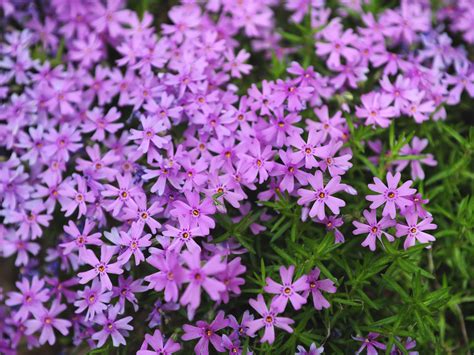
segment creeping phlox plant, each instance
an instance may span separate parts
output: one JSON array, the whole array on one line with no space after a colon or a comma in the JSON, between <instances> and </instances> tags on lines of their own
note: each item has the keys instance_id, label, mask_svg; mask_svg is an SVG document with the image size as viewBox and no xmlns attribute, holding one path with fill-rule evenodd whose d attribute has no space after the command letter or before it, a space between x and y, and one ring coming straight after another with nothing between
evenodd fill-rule
<instances>
[{"instance_id":1,"label":"creeping phlox plant","mask_svg":"<svg viewBox=\"0 0 474 355\"><path fill-rule=\"evenodd\" d=\"M41 347L53 353L87 350L94 354L107 353L167 354L178 353L282 354L361 353L464 353L473 345L461 304L472 301L472 261L465 254L472 249L472 202L467 195L473 179L469 166L473 147L464 124L474 92L474 11L473 0L416 0L388 1L262 0L156 1L88 0L0 0L0 250L2 279L0 297L0 354L10 354Z\"/></svg>"}]
</instances>

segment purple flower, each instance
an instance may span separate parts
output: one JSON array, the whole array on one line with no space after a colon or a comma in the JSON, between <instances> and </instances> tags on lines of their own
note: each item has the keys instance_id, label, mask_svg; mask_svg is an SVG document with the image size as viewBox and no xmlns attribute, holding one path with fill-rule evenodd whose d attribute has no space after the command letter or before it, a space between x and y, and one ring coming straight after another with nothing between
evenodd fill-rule
<instances>
[{"instance_id":1,"label":"purple flower","mask_svg":"<svg viewBox=\"0 0 474 355\"><path fill-rule=\"evenodd\" d=\"M361 96L362 107L356 106L356 116L360 118L365 118L365 125L370 125L374 126L377 125L384 128L388 127L390 124L390 118L394 117L397 113L395 109L389 105L392 103L393 99L389 96L385 94L375 93L374 92Z\"/></svg>"},{"instance_id":2,"label":"purple flower","mask_svg":"<svg viewBox=\"0 0 474 355\"><path fill-rule=\"evenodd\" d=\"M205 198L201 203L199 193L185 191L184 193L187 203L178 200L173 203L174 209L171 210L171 215L175 217L184 216L190 221L192 226L196 226L200 228L201 232L205 235L209 234L209 229L215 227L215 223L213 219L207 215L213 215L216 210L212 200L209 198Z\"/></svg>"},{"instance_id":3,"label":"purple flower","mask_svg":"<svg viewBox=\"0 0 474 355\"><path fill-rule=\"evenodd\" d=\"M224 303L228 303L230 294L240 295L241 293L240 287L245 283L245 279L238 276L246 272L246 267L241 264L241 258L237 257L231 261L226 264L226 268L222 273L217 274L217 278L225 285L226 289L225 291L221 293L221 298Z\"/></svg>"},{"instance_id":4,"label":"purple flower","mask_svg":"<svg viewBox=\"0 0 474 355\"><path fill-rule=\"evenodd\" d=\"M26 329L26 334L29 335L41 330L39 342L42 345L47 342L51 345L55 344L56 338L54 332L54 328L58 330L64 336L68 334L69 332L68 328L72 326L72 323L68 320L56 318L57 315L66 309L66 305L62 304L57 300L54 300L50 309L49 310L41 309L34 313L33 314L36 319L27 320L25 323Z\"/></svg>"},{"instance_id":5,"label":"purple flower","mask_svg":"<svg viewBox=\"0 0 474 355\"><path fill-rule=\"evenodd\" d=\"M162 225L155 219L152 217L154 216L163 210L163 208L159 206L159 202L155 202L147 209L147 199L145 194L140 194L131 199L127 199L127 206L123 210L123 218L130 220L133 220L142 230L146 224L154 234Z\"/></svg>"},{"instance_id":6,"label":"purple flower","mask_svg":"<svg viewBox=\"0 0 474 355\"><path fill-rule=\"evenodd\" d=\"M151 246L151 234L142 235L142 228L137 224L132 224L132 226L128 232L120 231L120 244L126 249L118 258L118 262L125 264L133 255L135 260L135 265L139 265L146 258L141 250L150 246Z\"/></svg>"},{"instance_id":7,"label":"purple flower","mask_svg":"<svg viewBox=\"0 0 474 355\"><path fill-rule=\"evenodd\" d=\"M388 216L383 216L381 220L377 222L376 214L376 210L364 210L363 214L367 222L367 224L362 223L354 220L353 224L356 228L353 232L354 235L364 234L368 233L368 235L361 245L367 248L367 245L372 252L376 249L376 239L382 240L382 234L386 237L388 241L392 242L395 238L393 236L384 231L384 229L395 226L397 222Z\"/></svg>"},{"instance_id":8,"label":"purple flower","mask_svg":"<svg viewBox=\"0 0 474 355\"><path fill-rule=\"evenodd\" d=\"M330 306L329 302L326 300L321 291L329 293L335 293L337 289L334 285L333 281L329 279L325 279L319 280L320 272L320 268L316 268L307 275L306 281L308 286L303 295L306 299L311 291L313 298L313 302L315 309L320 310L324 308L329 308Z\"/></svg>"},{"instance_id":9,"label":"purple flower","mask_svg":"<svg viewBox=\"0 0 474 355\"><path fill-rule=\"evenodd\" d=\"M319 355L323 353L324 351L324 347L322 346L318 348L315 343L312 343L308 351L306 351L304 347L300 345L297 348L298 352L294 355Z\"/></svg>"},{"instance_id":10,"label":"purple flower","mask_svg":"<svg viewBox=\"0 0 474 355\"><path fill-rule=\"evenodd\" d=\"M397 173L403 171L409 164L411 168L411 176L413 180L419 179L423 180L425 176L424 172L421 165L422 163L431 166L436 166L437 162L434 158L432 154L427 154L425 157L419 160L405 160L401 159L398 163L396 169ZM400 156L407 155L424 155L421 153L428 144L428 139L420 139L415 136L412 141L412 145L407 144L401 148L399 154Z\"/></svg>"},{"instance_id":11,"label":"purple flower","mask_svg":"<svg viewBox=\"0 0 474 355\"><path fill-rule=\"evenodd\" d=\"M417 222L419 217L417 213L410 213L405 215L406 225L400 224L396 224L396 236L399 237L403 236L407 236L404 243L404 249L414 246L417 239L421 243L428 243L435 240L435 237L423 231L428 230L435 230L437 227L437 225L432 223L433 219L432 217L424 218L421 222Z\"/></svg>"},{"instance_id":12,"label":"purple flower","mask_svg":"<svg viewBox=\"0 0 474 355\"><path fill-rule=\"evenodd\" d=\"M63 253L67 255L75 249L80 250L84 249L88 245L94 245L99 246L103 244L101 240L101 233L95 233L91 234L91 232L94 228L96 224L86 219L84 225L82 232L80 232L77 226L73 221L69 221L68 225L63 228L66 234L73 238L73 240L68 242L62 243L58 246L64 248Z\"/></svg>"},{"instance_id":13,"label":"purple flower","mask_svg":"<svg viewBox=\"0 0 474 355\"><path fill-rule=\"evenodd\" d=\"M359 53L357 49L351 47L351 45L355 43L356 36L351 28L342 33L340 33L339 29L332 26L333 27L328 27L324 34L325 39L329 41L329 43L323 42L316 42L316 55L323 56L329 54L329 57L327 61L328 66L331 68L341 65L341 56L345 58L346 60L351 62L355 60L359 57Z\"/></svg>"},{"instance_id":14,"label":"purple flower","mask_svg":"<svg viewBox=\"0 0 474 355\"><path fill-rule=\"evenodd\" d=\"M195 353L199 355L209 355L209 343L211 343L217 352L223 352L224 350L221 337L216 332L228 326L228 322L223 311L220 311L214 320L209 324L203 321L198 321L195 327L186 323L183 327L184 333L181 338L186 341L197 339L199 340L194 349Z\"/></svg>"},{"instance_id":15,"label":"purple flower","mask_svg":"<svg viewBox=\"0 0 474 355\"><path fill-rule=\"evenodd\" d=\"M62 208L61 210L65 212L65 216L67 217L73 214L76 209L78 209L78 218L85 214L87 210L86 202L90 203L95 201L94 196L92 191L88 191L87 186L85 179L77 175L75 181L77 188L72 187L75 185L72 180L66 181L62 183L60 187L58 192L61 196L59 199Z\"/></svg>"},{"instance_id":16,"label":"purple flower","mask_svg":"<svg viewBox=\"0 0 474 355\"><path fill-rule=\"evenodd\" d=\"M280 106L286 99L287 101L288 111L293 112L297 111L301 111L304 107L305 102L309 99L314 89L308 86L298 86L295 80L291 80L283 81L280 79L276 82L272 96L273 101L276 106Z\"/></svg>"},{"instance_id":17,"label":"purple flower","mask_svg":"<svg viewBox=\"0 0 474 355\"><path fill-rule=\"evenodd\" d=\"M325 217L325 205L336 215L340 213L340 207L345 207L345 202L342 200L331 195L345 189L344 186L340 184L341 179L340 176L333 177L324 187L323 182L323 177L321 171L317 170L314 175L308 177L308 182L314 190L300 189L297 192L300 197L298 200L298 205L304 205L310 202L315 201L315 202L309 213L310 218L317 216L322 221Z\"/></svg>"},{"instance_id":18,"label":"purple flower","mask_svg":"<svg viewBox=\"0 0 474 355\"><path fill-rule=\"evenodd\" d=\"M241 49L236 56L233 51L226 51L225 56L226 62L223 67L224 70L230 72L231 76L237 78L241 78L243 73L245 75L249 74L252 67L251 65L245 63L250 56L250 54L243 49Z\"/></svg>"},{"instance_id":19,"label":"purple flower","mask_svg":"<svg viewBox=\"0 0 474 355\"><path fill-rule=\"evenodd\" d=\"M220 293L225 291L226 287L222 282L218 281L215 278L209 277L225 270L225 264L220 261L221 257L218 255L213 256L204 266L201 266L201 257L199 252L192 252L186 251L182 253L182 257L187 265L188 269L186 277L189 283L180 300L181 304L185 305L189 305L192 310L197 309L201 301L201 288L205 288L204 289L212 300L216 301L220 300Z\"/></svg>"},{"instance_id":20,"label":"purple flower","mask_svg":"<svg viewBox=\"0 0 474 355\"><path fill-rule=\"evenodd\" d=\"M288 139L288 143L292 146L298 149L298 151L292 154L296 162L304 160L306 169L311 169L319 165L315 158L317 147L321 142L321 140L323 133L312 130L310 130L308 136L307 142L304 141L301 136L296 134L292 136Z\"/></svg>"},{"instance_id":21,"label":"purple flower","mask_svg":"<svg viewBox=\"0 0 474 355\"><path fill-rule=\"evenodd\" d=\"M366 338L360 337L353 337L353 339L362 342L361 346L356 353L356 354L360 354L365 348L366 350L368 355L374 355L378 354L377 348L383 350L387 349L385 345L375 340L379 337L379 333L370 332Z\"/></svg>"},{"instance_id":22,"label":"purple flower","mask_svg":"<svg viewBox=\"0 0 474 355\"><path fill-rule=\"evenodd\" d=\"M305 291L307 288L306 276L302 276L293 282L293 276L295 267L292 265L287 268L281 266L279 271L282 282L282 285L267 277L265 286L263 291L278 295L273 298L271 305L280 313L284 311L289 300L296 311L301 308L306 302L306 298L300 295L298 292Z\"/></svg>"},{"instance_id":23,"label":"purple flower","mask_svg":"<svg viewBox=\"0 0 474 355\"><path fill-rule=\"evenodd\" d=\"M112 284L108 274L122 274L123 270L120 262L110 263L111 258L114 256L116 248L111 246L101 245L101 256L100 261L96 256L93 251L86 249L81 253L81 259L87 264L93 267L91 270L79 273L78 276L81 284L85 284L96 277L99 276L102 287L107 290L112 290Z\"/></svg>"},{"instance_id":24,"label":"purple flower","mask_svg":"<svg viewBox=\"0 0 474 355\"><path fill-rule=\"evenodd\" d=\"M148 288L142 285L143 279L140 278L135 281L132 276L125 278L121 275L118 279L118 286L114 286L113 289L112 298L119 297L117 305L119 306L119 313L122 314L125 310L125 304L128 300L133 306L135 313L138 309L138 301L134 293L140 293L146 291Z\"/></svg>"},{"instance_id":25,"label":"purple flower","mask_svg":"<svg viewBox=\"0 0 474 355\"><path fill-rule=\"evenodd\" d=\"M97 341L97 347L102 347L110 336L112 338L113 346L117 347L122 344L122 345L126 345L126 342L124 336L128 336L128 331L134 330L132 326L128 324L133 318L129 316L117 320L117 316L119 313L120 306L116 305L108 308L107 313L104 313L96 315L94 322L102 327L103 329L93 334L91 338Z\"/></svg>"},{"instance_id":26,"label":"purple flower","mask_svg":"<svg viewBox=\"0 0 474 355\"><path fill-rule=\"evenodd\" d=\"M10 307L21 306L14 314L14 319L16 320L23 321L27 319L30 314L34 314L44 309L43 303L49 300L49 296L48 295L49 291L43 288L45 284L44 280L34 276L31 283L25 278L15 284L20 292L8 292L8 298L5 303Z\"/></svg>"},{"instance_id":27,"label":"purple flower","mask_svg":"<svg viewBox=\"0 0 474 355\"><path fill-rule=\"evenodd\" d=\"M293 192L295 185L295 178L302 186L307 184L308 175L305 171L301 170L304 164L301 160L291 154L291 152L286 152L280 149L279 156L283 163L284 164L274 163L272 171L270 173L271 176L284 176L279 186L282 191L288 191L289 193Z\"/></svg>"},{"instance_id":28,"label":"purple flower","mask_svg":"<svg viewBox=\"0 0 474 355\"><path fill-rule=\"evenodd\" d=\"M137 353L137 355L149 355L156 354L169 355L179 351L181 349L181 345L177 343L171 338L165 341L159 329L154 331L153 335L146 334L145 339ZM150 345L153 351L148 350Z\"/></svg>"},{"instance_id":29,"label":"purple flower","mask_svg":"<svg viewBox=\"0 0 474 355\"><path fill-rule=\"evenodd\" d=\"M293 329L289 326L294 323L294 320L284 317L278 317L278 311L272 308L268 309L263 297L260 293L256 299L250 299L249 304L263 317L258 319L250 321L247 324L248 328L247 333L249 336L253 336L260 328L265 328L264 335L260 341L263 342L273 343L275 339L275 332L274 327L281 328L289 333L293 333Z\"/></svg>"},{"instance_id":30,"label":"purple flower","mask_svg":"<svg viewBox=\"0 0 474 355\"><path fill-rule=\"evenodd\" d=\"M90 112L89 112L87 116L89 120L85 123L82 127L83 132L94 132L91 138L92 140L100 142L104 140L105 136L105 132L112 134L116 133L119 129L123 127L123 123L113 123L120 118L121 115L114 106L104 115L101 109L95 108Z\"/></svg>"},{"instance_id":31,"label":"purple flower","mask_svg":"<svg viewBox=\"0 0 474 355\"><path fill-rule=\"evenodd\" d=\"M178 253L168 250L166 252L158 254L159 253L153 254L147 258L147 262L159 270L160 271L152 274L145 277L145 281L149 282L149 288L153 288L155 291L159 292L164 290L164 297L166 302L171 302L169 301L177 302L179 295L179 288L185 279L185 273L179 261Z\"/></svg>"},{"instance_id":32,"label":"purple flower","mask_svg":"<svg viewBox=\"0 0 474 355\"><path fill-rule=\"evenodd\" d=\"M82 291L80 290L77 292L78 300L73 303L77 308L75 312L79 314L83 312L87 309L85 317L86 321L94 319L96 314L100 314L108 308L107 304L110 302L112 296L112 292L104 290L99 280L95 278L92 283L91 287L87 286Z\"/></svg>"},{"instance_id":33,"label":"purple flower","mask_svg":"<svg viewBox=\"0 0 474 355\"><path fill-rule=\"evenodd\" d=\"M410 337L407 337L407 338L403 345L405 350L411 350L415 348L416 346L416 341ZM395 345L394 344L390 352L390 355L399 355L403 353L404 352ZM408 355L419 355L419 352L417 351L408 351ZM397 340L401 341L400 339Z\"/></svg>"},{"instance_id":34,"label":"purple flower","mask_svg":"<svg viewBox=\"0 0 474 355\"><path fill-rule=\"evenodd\" d=\"M199 252L201 248L194 240L195 237L202 237L203 235L200 229L196 227L192 228L190 225L190 220L182 216L178 216L178 223L179 221L177 228L169 224L165 225L166 229L163 233L164 236L170 237L174 238L169 248L171 250L175 250L180 252L184 244L187 249L192 252L198 251Z\"/></svg>"},{"instance_id":35,"label":"purple flower","mask_svg":"<svg viewBox=\"0 0 474 355\"><path fill-rule=\"evenodd\" d=\"M371 209L375 209L385 204L382 214L384 216L389 216L394 219L396 215L396 207L403 209L412 204L412 202L409 198L409 196L415 194L417 190L409 187L413 184L411 180L405 182L399 187L397 187L401 179L401 175L398 171L394 176L389 171L386 176L387 180L387 187L378 177L374 177L374 184L368 184L369 189L380 194L378 195L370 195L366 196L367 200L373 202L370 206Z\"/></svg>"}]
</instances>

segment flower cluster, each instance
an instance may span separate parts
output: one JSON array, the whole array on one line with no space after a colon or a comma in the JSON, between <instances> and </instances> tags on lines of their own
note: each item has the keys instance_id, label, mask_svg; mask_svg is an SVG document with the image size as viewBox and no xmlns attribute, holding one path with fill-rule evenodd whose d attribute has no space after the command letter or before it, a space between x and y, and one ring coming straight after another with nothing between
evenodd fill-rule
<instances>
[{"instance_id":1,"label":"flower cluster","mask_svg":"<svg viewBox=\"0 0 474 355\"><path fill-rule=\"evenodd\" d=\"M321 292L336 293L334 281L320 278L319 268L303 271L279 265L281 284L268 277L256 299L247 300L257 316L225 313L222 309L233 298L244 297L241 288L248 280L246 259L249 249L230 233L223 239L223 218L237 224L251 217L250 234L261 235L278 214L264 204L285 199L298 203L303 221L322 224L335 234L335 243L344 243L342 209L357 192L345 179L352 166L353 151L349 143L354 127L385 128L399 120L422 121L446 119L445 106L458 104L464 92L474 98L474 69L463 48L454 46L448 34L430 24L431 13L426 1L401 1L400 7L382 12L378 17L361 10L362 22L354 29L344 27L345 12L331 14L324 1L286 1L293 22L300 23L308 16L315 31L313 51L324 69L290 62L286 78L254 82L244 91L238 81L252 72L250 54L241 43L243 37L260 56L281 58L292 53L276 30L274 11L278 1L185 1L171 8L157 35L153 16L146 11L141 17L119 0L51 1L28 2L4 0L0 4L6 22L0 45L0 147L6 158L0 160L0 256L12 259L19 270L16 289L6 293L4 305L0 305L0 353L14 353L25 337L29 348L57 342L57 336L69 336L76 347L83 343L95 349L109 341L114 346L125 345L145 309L152 335L146 334L138 354L177 352L182 348L165 328L155 328L183 308L189 321L212 309L215 319L184 325L181 340L196 340L195 353L207 355L210 343L216 351L234 353L249 352L242 340L264 330L260 341L273 343L276 327L292 333L293 320L282 313L301 309L311 294L316 311L331 306ZM422 196L408 181L399 186L402 171L410 165L412 179L424 179L421 163L436 166L434 157L420 153L427 147L427 140L418 138L401 148L399 156L387 168L387 185L377 178L368 187L377 194L365 197L372 203L364 214L367 224L355 221L355 234L369 234L362 244L375 251L377 239L395 240L386 228L396 227L396 238L405 237L404 248L434 241L434 237L424 231L437 228ZM443 8L438 14L440 21L457 19L449 25L469 42L473 42L472 12L464 11L470 1L460 1L451 12ZM370 353L374 347L383 348L371 332L363 344ZM364 83L375 69L380 73L369 92ZM313 344L308 352L299 347L299 353L318 354L324 349ZM359 102L350 99L350 90L363 89ZM366 141L380 155L384 154L375 141ZM268 306L263 294L274 295ZM335 96L341 105L331 105ZM19 22L24 29L14 29Z\"/></svg>"}]
</instances>

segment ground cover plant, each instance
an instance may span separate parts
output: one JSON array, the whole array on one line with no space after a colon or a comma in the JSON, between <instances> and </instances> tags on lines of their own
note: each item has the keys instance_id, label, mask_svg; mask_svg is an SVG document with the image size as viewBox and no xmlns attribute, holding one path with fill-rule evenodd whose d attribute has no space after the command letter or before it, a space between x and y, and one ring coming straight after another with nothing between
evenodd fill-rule
<instances>
[{"instance_id":1,"label":"ground cover plant","mask_svg":"<svg viewBox=\"0 0 474 355\"><path fill-rule=\"evenodd\" d=\"M474 1L285 0L134 1L110 0L0 0L0 353L95 354L300 354L467 354L474 349L474 208L473 189L474 111L474 19Z\"/></svg>"}]
</instances>

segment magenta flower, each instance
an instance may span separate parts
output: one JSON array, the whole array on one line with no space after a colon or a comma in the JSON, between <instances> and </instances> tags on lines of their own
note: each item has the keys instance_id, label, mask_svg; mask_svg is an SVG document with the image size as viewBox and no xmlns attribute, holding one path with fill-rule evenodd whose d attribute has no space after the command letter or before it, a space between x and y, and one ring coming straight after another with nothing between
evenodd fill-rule
<instances>
[{"instance_id":1,"label":"magenta flower","mask_svg":"<svg viewBox=\"0 0 474 355\"><path fill-rule=\"evenodd\" d=\"M124 336L128 336L128 331L134 330L132 326L128 324L133 318L129 316L116 320L119 312L119 305L114 305L116 306L109 307L107 313L104 313L96 315L94 322L102 327L103 329L93 334L91 338L97 341L97 347L102 347L110 336L112 338L112 342L114 347L118 347L120 345L126 345L126 342Z\"/></svg>"},{"instance_id":2,"label":"magenta flower","mask_svg":"<svg viewBox=\"0 0 474 355\"><path fill-rule=\"evenodd\" d=\"M54 332L54 328L58 330L65 337L69 332L68 328L72 326L72 323L68 320L56 318L57 315L66 309L66 305L62 304L57 300L54 300L50 309L48 310L43 308L32 314L36 318L25 321L26 330L25 334L30 335L40 330L41 332L39 342L42 345L47 342L51 345L55 344L56 338Z\"/></svg>"},{"instance_id":3,"label":"magenta flower","mask_svg":"<svg viewBox=\"0 0 474 355\"><path fill-rule=\"evenodd\" d=\"M437 227L437 225L432 223L433 219L432 217L424 218L421 222L417 222L419 217L417 213L410 213L405 215L406 225L400 224L396 224L396 236L399 237L403 236L407 236L404 243L404 250L415 245L416 240L421 243L428 243L435 240L435 237L423 231L428 230L435 230Z\"/></svg>"},{"instance_id":4,"label":"magenta flower","mask_svg":"<svg viewBox=\"0 0 474 355\"><path fill-rule=\"evenodd\" d=\"M399 187L397 187L402 175L398 172L393 176L389 171L386 176L387 180L387 187L378 177L374 177L375 184L369 184L368 187L371 190L381 195L370 195L366 196L367 200L373 202L370 206L371 209L375 209L385 204L382 214L384 216L389 216L394 219L396 215L396 207L403 209L412 204L412 201L408 197L416 193L416 189L410 188L412 181L410 180L404 183Z\"/></svg>"},{"instance_id":5,"label":"magenta flower","mask_svg":"<svg viewBox=\"0 0 474 355\"><path fill-rule=\"evenodd\" d=\"M360 337L353 337L353 339L362 342L361 346L356 353L356 354L360 354L365 348L366 350L368 355L374 355L378 354L377 348L383 350L387 349L385 345L375 340L379 337L379 333L370 332L366 338Z\"/></svg>"},{"instance_id":6,"label":"magenta flower","mask_svg":"<svg viewBox=\"0 0 474 355\"><path fill-rule=\"evenodd\" d=\"M149 117L143 115L140 119L143 129L139 130L132 129L129 138L130 140L139 141L140 143L138 150L143 154L147 154L151 145L157 148L162 148L169 141L168 137L159 135L162 132L166 131L167 128L162 120L156 120L156 118L151 116Z\"/></svg>"},{"instance_id":7,"label":"magenta flower","mask_svg":"<svg viewBox=\"0 0 474 355\"><path fill-rule=\"evenodd\" d=\"M313 303L316 310L321 310L324 308L329 308L330 304L323 295L321 291L329 293L335 293L337 289L334 285L333 281L329 279L325 279L319 280L320 272L320 268L316 268L307 275L306 281L308 285L306 290L303 296L307 298L311 292L313 299Z\"/></svg>"},{"instance_id":8,"label":"magenta flower","mask_svg":"<svg viewBox=\"0 0 474 355\"><path fill-rule=\"evenodd\" d=\"M276 294L272 301L271 306L280 313L284 311L289 300L296 311L301 308L307 301L305 297L301 296L298 292L305 291L307 288L306 276L303 276L293 282L293 276L295 267L292 265L287 268L281 266L279 271L282 282L282 285L267 277L266 282L266 286L264 287L264 291L272 294Z\"/></svg>"},{"instance_id":9,"label":"magenta flower","mask_svg":"<svg viewBox=\"0 0 474 355\"><path fill-rule=\"evenodd\" d=\"M145 277L145 281L149 282L149 288L153 288L155 291L160 292L164 290L164 297L166 302L171 302L169 301L177 302L179 295L179 288L185 280L185 273L180 263L179 256L176 252L170 251L169 250L161 254L156 253L147 258L147 262L159 270L160 271L152 274Z\"/></svg>"},{"instance_id":10,"label":"magenta flower","mask_svg":"<svg viewBox=\"0 0 474 355\"><path fill-rule=\"evenodd\" d=\"M185 305L189 305L192 310L197 309L201 301L201 288L203 288L212 300L216 301L220 300L220 293L225 291L226 289L225 285L211 276L215 275L225 270L225 264L220 261L221 257L220 255L215 255L202 266L201 263L201 256L199 252L192 252L186 251L182 253L182 258L188 267L188 271L186 273L186 277L189 283L180 300L181 304Z\"/></svg>"},{"instance_id":11,"label":"magenta flower","mask_svg":"<svg viewBox=\"0 0 474 355\"><path fill-rule=\"evenodd\" d=\"M204 355L209 355L209 343L211 343L217 352L223 352L224 348L222 345L222 337L216 332L228 326L228 322L223 311L219 311L215 318L210 324L203 321L198 321L195 327L186 323L183 327L184 333L181 338L186 341L196 339L200 339L194 348L195 354Z\"/></svg>"},{"instance_id":12,"label":"magenta flower","mask_svg":"<svg viewBox=\"0 0 474 355\"><path fill-rule=\"evenodd\" d=\"M123 270L119 262L111 263L109 262L115 253L116 248L102 244L101 249L101 256L100 261L96 256L93 251L86 249L81 253L81 259L87 264L93 267L91 270L79 273L78 276L81 284L85 284L96 277L99 276L102 287L108 290L112 290L112 284L108 274L122 274Z\"/></svg>"},{"instance_id":13,"label":"magenta flower","mask_svg":"<svg viewBox=\"0 0 474 355\"><path fill-rule=\"evenodd\" d=\"M383 216L381 220L377 222L376 214L376 210L364 210L363 214L367 222L367 224L362 223L354 220L353 224L356 228L353 232L354 235L364 234L368 233L368 235L361 245L367 248L367 245L372 252L376 249L376 239L382 240L382 235L386 237L388 241L392 242L395 238L393 236L384 231L384 229L395 226L397 222L388 216Z\"/></svg>"},{"instance_id":14,"label":"magenta flower","mask_svg":"<svg viewBox=\"0 0 474 355\"><path fill-rule=\"evenodd\" d=\"M246 179L250 181L256 181L257 175L259 184L261 184L268 179L269 175L269 171L273 170L274 162L272 161L275 153L272 149L271 145L264 146L263 151L261 145L258 140L254 140L250 146L248 152L242 157L247 163L247 169L243 176Z\"/></svg>"},{"instance_id":15,"label":"magenta flower","mask_svg":"<svg viewBox=\"0 0 474 355\"><path fill-rule=\"evenodd\" d=\"M112 296L112 292L104 290L99 280L95 278L92 283L91 287L87 286L81 291L80 289L77 293L77 298L79 299L75 301L74 304L77 308L75 312L79 314L83 312L87 309L85 317L86 321L94 319L96 314L100 314L107 309Z\"/></svg>"},{"instance_id":16,"label":"magenta flower","mask_svg":"<svg viewBox=\"0 0 474 355\"><path fill-rule=\"evenodd\" d=\"M276 82L272 96L273 101L275 106L279 106L287 100L288 111L293 112L297 111L301 111L304 107L306 101L310 98L312 93L315 90L311 87L307 86L298 86L295 80L291 80L283 81L280 79Z\"/></svg>"},{"instance_id":17,"label":"magenta flower","mask_svg":"<svg viewBox=\"0 0 474 355\"><path fill-rule=\"evenodd\" d=\"M165 342L164 338L161 333L160 330L156 329L153 334L154 335L145 334L145 339L140 348L141 349L137 351L137 355L149 355L156 354L169 355L179 351L181 349L181 345L170 338ZM153 351L148 350L150 345Z\"/></svg>"},{"instance_id":18,"label":"magenta flower","mask_svg":"<svg viewBox=\"0 0 474 355\"><path fill-rule=\"evenodd\" d=\"M345 202L342 200L331 195L346 188L340 184L341 179L340 176L333 177L324 187L323 178L321 171L317 170L314 175L308 177L308 182L314 190L300 189L297 192L300 197L298 200L298 205L304 205L315 200L315 202L308 215L312 218L316 216L322 221L325 217L325 205L336 215L340 213L340 207L345 207Z\"/></svg>"},{"instance_id":19,"label":"magenta flower","mask_svg":"<svg viewBox=\"0 0 474 355\"><path fill-rule=\"evenodd\" d=\"M263 317L258 319L249 321L247 324L248 328L247 333L249 336L253 336L260 328L265 328L264 335L260 341L263 342L273 343L275 339L275 332L274 327L282 329L289 333L293 333L293 329L289 326L294 323L294 320L284 317L278 317L278 311L272 308L268 309L263 297L260 293L256 299L250 299L249 304Z\"/></svg>"},{"instance_id":20,"label":"magenta flower","mask_svg":"<svg viewBox=\"0 0 474 355\"><path fill-rule=\"evenodd\" d=\"M192 223L190 225L199 227L203 235L207 235L210 229L215 227L215 222L209 215L214 214L216 209L211 198L205 198L201 203L199 193L185 191L184 193L187 203L178 200L174 202L173 207L174 207L170 212L171 215L175 217L184 216Z\"/></svg>"},{"instance_id":21,"label":"magenta flower","mask_svg":"<svg viewBox=\"0 0 474 355\"><path fill-rule=\"evenodd\" d=\"M9 292L8 294L9 298L6 300L5 304L10 307L21 306L14 314L14 319L16 320L23 321L27 319L29 315L44 310L43 303L49 300L49 290L44 289L45 281L34 276L31 283L25 278L15 284L20 292Z\"/></svg>"}]
</instances>

